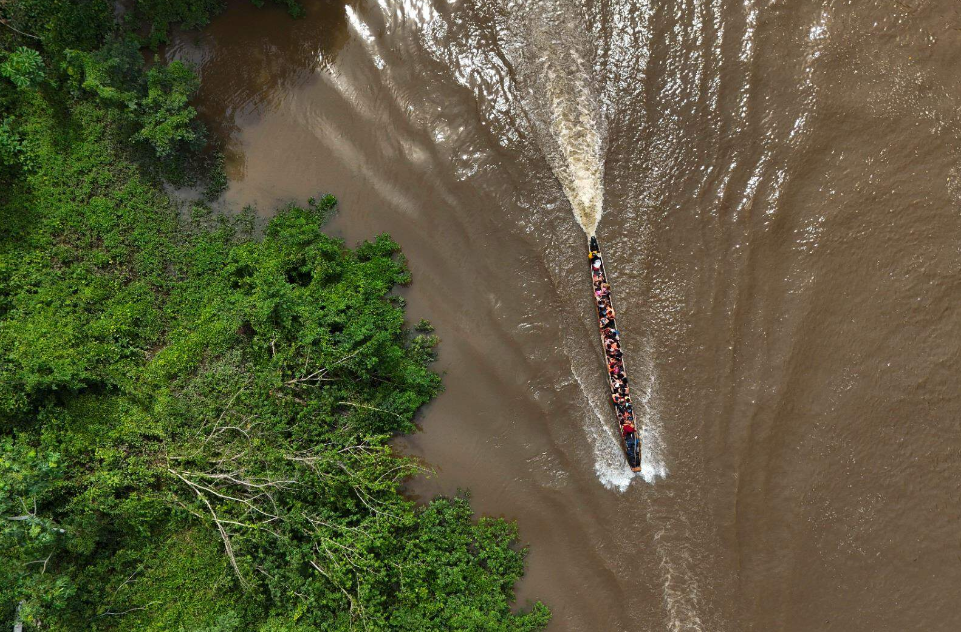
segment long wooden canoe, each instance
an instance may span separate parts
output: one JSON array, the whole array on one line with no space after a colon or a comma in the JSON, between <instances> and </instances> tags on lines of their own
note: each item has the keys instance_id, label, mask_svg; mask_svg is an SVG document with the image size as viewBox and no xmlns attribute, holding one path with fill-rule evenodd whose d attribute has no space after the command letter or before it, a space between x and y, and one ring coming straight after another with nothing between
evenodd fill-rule
<instances>
[{"instance_id":1,"label":"long wooden canoe","mask_svg":"<svg viewBox=\"0 0 961 632\"><path fill-rule=\"evenodd\" d=\"M599 324L602 346L605 354L611 397L618 423L626 458L632 470L638 472L641 468L641 451L640 430L632 403L629 382L626 372L620 341L620 333L617 328L612 296L599 246L596 237L592 236L589 243L589 259L591 270L594 301Z\"/></svg>"}]
</instances>

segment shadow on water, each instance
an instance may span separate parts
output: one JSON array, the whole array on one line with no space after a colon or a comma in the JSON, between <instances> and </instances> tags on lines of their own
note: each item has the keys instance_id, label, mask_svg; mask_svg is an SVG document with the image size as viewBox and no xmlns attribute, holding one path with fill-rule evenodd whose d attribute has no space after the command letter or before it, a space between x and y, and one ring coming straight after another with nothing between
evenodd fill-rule
<instances>
[{"instance_id":1,"label":"shadow on water","mask_svg":"<svg viewBox=\"0 0 961 632\"><path fill-rule=\"evenodd\" d=\"M310 19L292 19L285 8L269 3L260 9L247 0L230 0L227 10L212 20L211 24L199 31L178 32L163 54L193 64L201 78L201 88L196 101L198 111L214 138L223 144L229 177L234 180L245 177L245 152L242 146L241 129L256 124L288 95L298 90L308 89L310 83L318 81L318 72L331 71L339 53L350 39L344 2L328 0L300 0Z\"/></svg>"}]
</instances>

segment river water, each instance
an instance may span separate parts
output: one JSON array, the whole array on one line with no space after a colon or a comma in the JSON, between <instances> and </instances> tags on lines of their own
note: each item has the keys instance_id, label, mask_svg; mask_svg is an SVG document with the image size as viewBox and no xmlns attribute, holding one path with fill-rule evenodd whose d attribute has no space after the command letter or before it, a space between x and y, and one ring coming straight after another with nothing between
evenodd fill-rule
<instances>
[{"instance_id":1,"label":"river water","mask_svg":"<svg viewBox=\"0 0 961 632\"><path fill-rule=\"evenodd\" d=\"M268 214L279 204L329 191L341 200L331 231L352 243L386 230L402 245L415 278L406 295L411 321L429 317L442 340L437 368L445 372L446 391L419 417L423 431L397 446L430 462L437 475L411 482L411 493L421 498L469 487L477 512L515 518L530 552L518 604L542 598L556 613L551 630L957 631L961 617L961 406L957 385L961 345L961 6L953 1L610 0L381 0L305 3L308 17L293 22L279 9L236 4L201 33L181 33L165 54L197 63L204 81L198 109L227 149L230 184L224 201ZM631 476L618 447L591 301L584 234L574 216L586 227L595 221L617 300L623 344L645 426L644 476Z\"/></svg>"}]
</instances>

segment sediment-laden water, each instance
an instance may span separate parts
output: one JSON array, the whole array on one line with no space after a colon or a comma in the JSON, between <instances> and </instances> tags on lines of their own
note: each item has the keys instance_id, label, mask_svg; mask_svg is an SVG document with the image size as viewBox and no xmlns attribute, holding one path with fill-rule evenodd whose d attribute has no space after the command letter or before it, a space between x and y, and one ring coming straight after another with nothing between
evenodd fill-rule
<instances>
[{"instance_id":1,"label":"sediment-laden water","mask_svg":"<svg viewBox=\"0 0 961 632\"><path fill-rule=\"evenodd\" d=\"M331 191L342 203L331 230L352 242L388 230L403 246L416 280L405 292L413 320L428 316L436 326L447 390L421 417L423 431L399 444L437 467L437 476L412 482L412 493L424 496L470 487L477 510L516 518L531 552L520 598L541 597L555 610L555 630L956 630L961 611L957 603L961 410L956 383L961 347L961 120L961 13L951 1L779 2L704 0L649 2L380 0L344 3L307 1L305 20L239 3L200 34L182 33L166 54L195 61L204 77L199 109L228 150L229 203L269 210L284 201ZM617 299L618 321L645 430L644 477L631 477L616 438L584 261L584 233L596 227Z\"/></svg>"}]
</instances>

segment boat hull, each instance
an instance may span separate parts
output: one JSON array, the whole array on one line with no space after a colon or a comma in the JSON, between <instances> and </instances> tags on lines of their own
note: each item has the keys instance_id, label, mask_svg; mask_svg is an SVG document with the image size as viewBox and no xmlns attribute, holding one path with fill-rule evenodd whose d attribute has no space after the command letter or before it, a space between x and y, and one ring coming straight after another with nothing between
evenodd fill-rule
<instances>
[{"instance_id":1,"label":"boat hull","mask_svg":"<svg viewBox=\"0 0 961 632\"><path fill-rule=\"evenodd\" d=\"M602 255L596 237L592 236L589 243L589 253L595 309L597 315L602 345L606 361L611 399L620 431L625 456L633 472L641 471L641 430L636 421L636 416L631 398L630 385L625 366L621 344L620 333L617 328L611 288L608 282Z\"/></svg>"}]
</instances>

